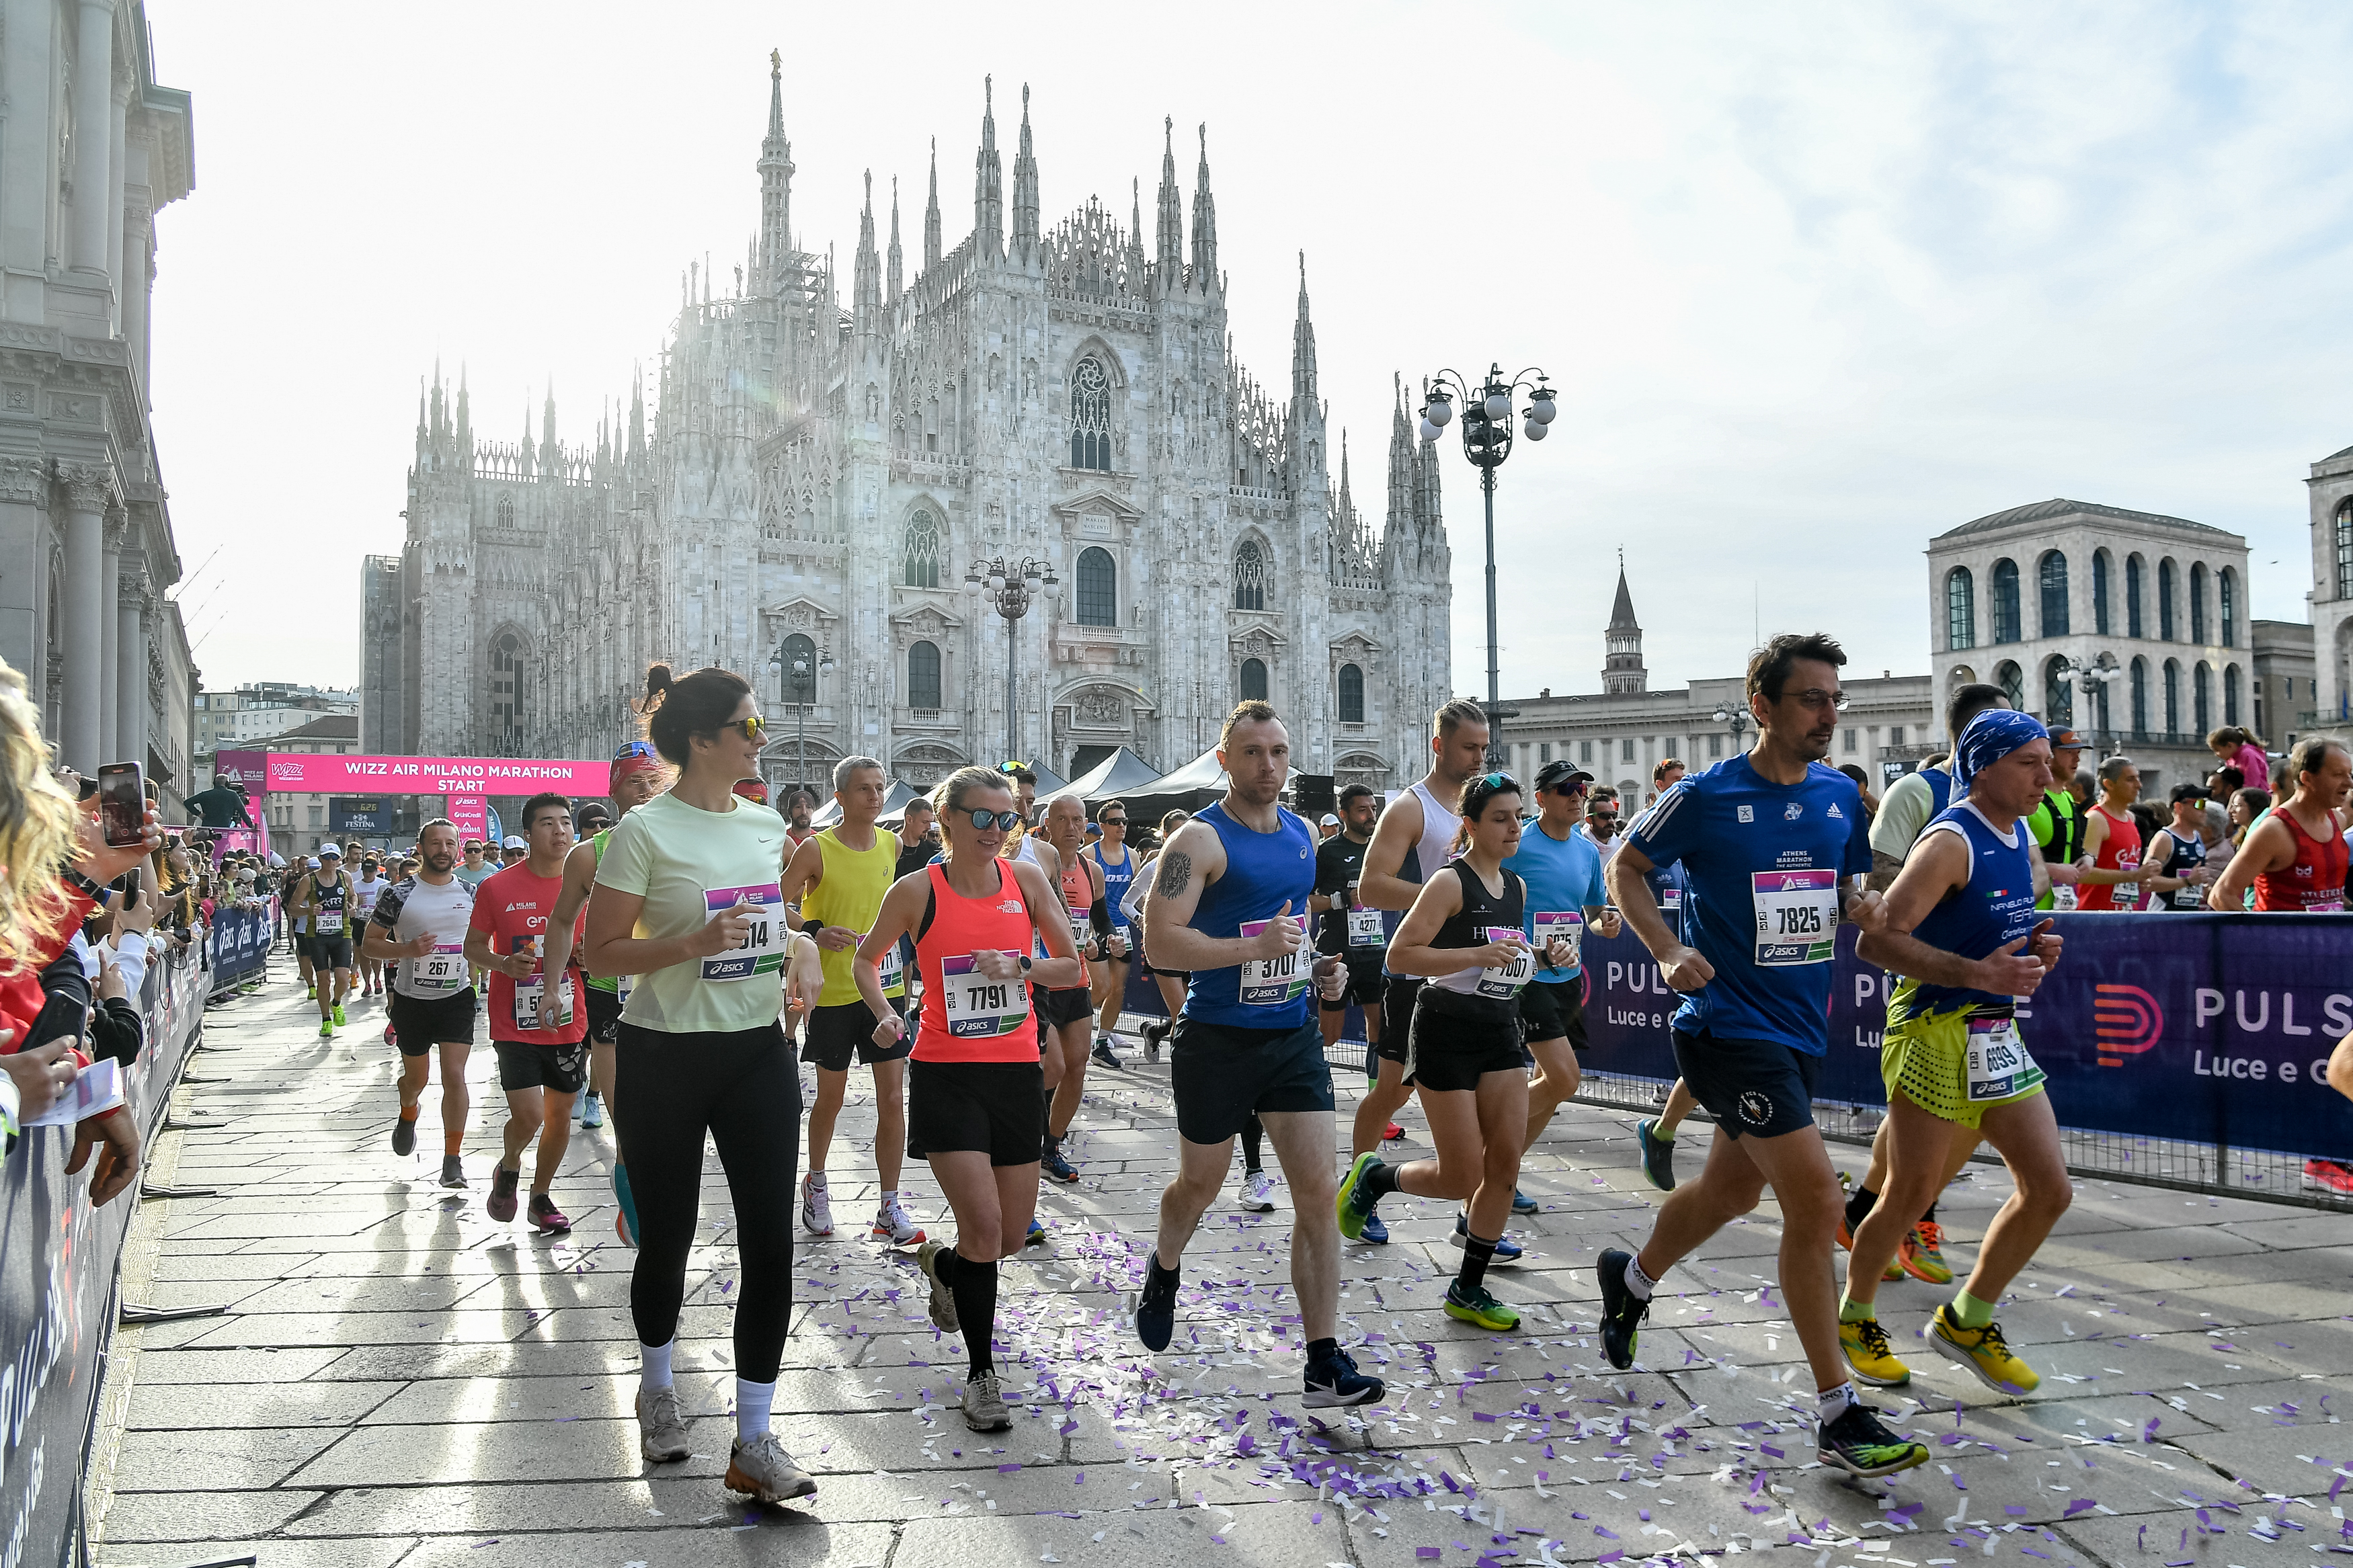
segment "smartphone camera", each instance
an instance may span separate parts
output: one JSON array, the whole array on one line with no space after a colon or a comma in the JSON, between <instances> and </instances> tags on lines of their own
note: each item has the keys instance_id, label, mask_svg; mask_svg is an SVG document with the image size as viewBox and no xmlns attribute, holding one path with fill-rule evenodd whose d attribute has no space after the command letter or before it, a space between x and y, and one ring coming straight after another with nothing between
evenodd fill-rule
<instances>
[{"instance_id":1,"label":"smartphone camera","mask_svg":"<svg viewBox=\"0 0 2353 1568\"><path fill-rule=\"evenodd\" d=\"M142 771L139 763L130 762L101 765L98 776L100 814L106 842L110 847L125 847L143 843L145 805Z\"/></svg>"}]
</instances>

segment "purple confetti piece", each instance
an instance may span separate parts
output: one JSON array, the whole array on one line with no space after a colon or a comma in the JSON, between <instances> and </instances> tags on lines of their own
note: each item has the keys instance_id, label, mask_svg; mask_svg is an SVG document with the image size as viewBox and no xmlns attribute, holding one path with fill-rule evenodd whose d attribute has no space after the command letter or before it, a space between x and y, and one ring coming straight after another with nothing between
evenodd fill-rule
<instances>
[{"instance_id":1,"label":"purple confetti piece","mask_svg":"<svg viewBox=\"0 0 2353 1568\"><path fill-rule=\"evenodd\" d=\"M1418 1560L1435 1560L1442 1557L1442 1549L1430 1546L1416 1547L1416 1556Z\"/></svg>"},{"instance_id":2,"label":"purple confetti piece","mask_svg":"<svg viewBox=\"0 0 2353 1568\"><path fill-rule=\"evenodd\" d=\"M2076 1500L2068 1504L2062 1518L2073 1517L2076 1513L2091 1510L2097 1506L2093 1500Z\"/></svg>"}]
</instances>

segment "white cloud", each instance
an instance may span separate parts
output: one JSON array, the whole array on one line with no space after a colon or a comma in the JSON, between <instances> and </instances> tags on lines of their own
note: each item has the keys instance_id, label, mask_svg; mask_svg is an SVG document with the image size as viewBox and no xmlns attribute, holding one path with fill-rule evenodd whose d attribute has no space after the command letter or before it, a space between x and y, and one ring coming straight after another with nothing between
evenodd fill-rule
<instances>
[{"instance_id":1,"label":"white cloud","mask_svg":"<svg viewBox=\"0 0 2353 1568\"><path fill-rule=\"evenodd\" d=\"M849 263L863 170L900 177L904 245L919 254L928 140L936 134L947 243L968 229L982 72L994 71L1008 166L1029 79L1048 222L1096 194L1122 215L1140 176L1147 226L1167 113L1189 209L1198 122L1204 121L1239 353L1263 383L1285 387L1296 250L1306 249L1324 396L1354 437L1360 506L1377 513L1392 373L1544 364L1565 392L1554 438L1514 455L1499 489L1505 690L1595 689L1618 544L1623 544L1658 683L1736 669L1749 644L1753 597L1766 624L1831 629L1865 669L1926 668L1926 539L1980 513L2058 494L2186 515L2251 536L2256 615L2302 617L2305 464L2353 440L2345 375L2349 15L2327 7L1547 7L1463 20L1430 6L955 9L754 8L408 6L391 26L379 13L150 1L161 79L195 92L197 191L160 218L156 424L184 557L237 577L198 657L211 679L350 679L356 669L358 555L396 549L419 374L467 366L478 430L512 440L553 378L568 441L655 356L690 258L728 277L754 227L769 47L783 47L801 241ZM1457 684L1482 681L1480 521L1473 472L1451 450L1443 472L1456 563Z\"/></svg>"}]
</instances>

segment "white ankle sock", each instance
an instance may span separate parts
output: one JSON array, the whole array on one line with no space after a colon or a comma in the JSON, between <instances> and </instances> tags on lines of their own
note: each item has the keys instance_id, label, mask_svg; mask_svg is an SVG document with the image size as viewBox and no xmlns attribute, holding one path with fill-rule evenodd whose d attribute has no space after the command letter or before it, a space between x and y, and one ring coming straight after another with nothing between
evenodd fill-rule
<instances>
[{"instance_id":1,"label":"white ankle sock","mask_svg":"<svg viewBox=\"0 0 2353 1568\"><path fill-rule=\"evenodd\" d=\"M735 1382L736 1416L739 1440L748 1441L769 1430L772 1407L776 1387L776 1382L755 1383L739 1377Z\"/></svg>"},{"instance_id":2,"label":"white ankle sock","mask_svg":"<svg viewBox=\"0 0 2353 1568\"><path fill-rule=\"evenodd\" d=\"M1651 1299L1657 1282L1647 1276L1640 1267L1638 1256L1630 1256L1624 1272L1624 1280L1631 1293L1639 1300L1647 1301Z\"/></svg>"},{"instance_id":3,"label":"white ankle sock","mask_svg":"<svg viewBox=\"0 0 2353 1568\"><path fill-rule=\"evenodd\" d=\"M1826 1426L1842 1415L1849 1407L1859 1403L1859 1393L1851 1380L1831 1390L1820 1391L1818 1394L1818 1417L1820 1424Z\"/></svg>"},{"instance_id":4,"label":"white ankle sock","mask_svg":"<svg viewBox=\"0 0 2353 1568\"><path fill-rule=\"evenodd\" d=\"M674 1339L659 1346L640 1344L641 1364L640 1389L649 1390L667 1389L672 1387L671 1356L676 1342Z\"/></svg>"}]
</instances>

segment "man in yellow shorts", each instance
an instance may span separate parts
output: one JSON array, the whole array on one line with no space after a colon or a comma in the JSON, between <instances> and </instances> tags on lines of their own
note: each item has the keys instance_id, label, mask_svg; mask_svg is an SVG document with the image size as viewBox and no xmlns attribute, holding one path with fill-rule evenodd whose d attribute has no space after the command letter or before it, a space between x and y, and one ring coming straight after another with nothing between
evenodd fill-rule
<instances>
[{"instance_id":1,"label":"man in yellow shorts","mask_svg":"<svg viewBox=\"0 0 2353 1568\"><path fill-rule=\"evenodd\" d=\"M1973 1270L1956 1299L1936 1308L1921 1337L1998 1392L2018 1395L2037 1387L2041 1376L2008 1350L1992 1308L2070 1205L2072 1193L2042 1075L2018 1031L2014 1001L2031 995L2060 956L2061 941L2035 913L2034 843L2023 822L2051 784L2051 744L2045 727L2027 713L1996 708L1972 718L1957 741L1953 765L1958 799L1929 821L1885 896L1885 924L1860 937L1859 958L1897 971L1883 1046L1883 1074L1889 1100L1888 1180L1870 1215L1855 1229L1840 1323L1841 1349L1858 1381L1879 1387L1904 1384L1911 1376L1875 1317L1874 1295L1906 1229L1947 1177L1956 1143L1990 1141L2010 1170L2016 1187L1987 1229Z\"/></svg>"}]
</instances>

